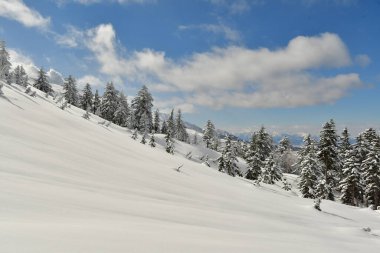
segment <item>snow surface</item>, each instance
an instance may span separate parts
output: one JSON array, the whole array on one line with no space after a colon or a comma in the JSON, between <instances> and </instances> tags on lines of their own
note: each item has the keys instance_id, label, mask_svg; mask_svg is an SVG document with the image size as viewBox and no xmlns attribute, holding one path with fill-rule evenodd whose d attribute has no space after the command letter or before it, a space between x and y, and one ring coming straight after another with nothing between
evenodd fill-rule
<instances>
[{"instance_id":1,"label":"snow surface","mask_svg":"<svg viewBox=\"0 0 380 253\"><path fill-rule=\"evenodd\" d=\"M324 200L321 205L322 213L313 209L313 200L298 198L296 191L288 192L281 189L281 184L255 186L250 182L241 178L233 178L206 166L184 158L185 154L192 150L194 161L207 150L202 147L176 142L176 155L168 155L162 147L152 148L131 139L131 132L114 125L106 126L98 123L101 119L92 115L90 120L82 119L83 111L74 107L63 110L50 98L39 92L36 98L28 96L21 87L5 85L0 101L0 253L34 252L39 253L112 252L282 252L378 252L380 248L380 214L374 211L352 207ZM288 180L294 185L297 181L296 176L288 175ZM208 151L213 159L219 155L213 151ZM363 231L364 227L371 227L371 232ZM174 171L182 164L181 172ZM158 142L163 143L162 137L158 136Z\"/></svg>"}]
</instances>

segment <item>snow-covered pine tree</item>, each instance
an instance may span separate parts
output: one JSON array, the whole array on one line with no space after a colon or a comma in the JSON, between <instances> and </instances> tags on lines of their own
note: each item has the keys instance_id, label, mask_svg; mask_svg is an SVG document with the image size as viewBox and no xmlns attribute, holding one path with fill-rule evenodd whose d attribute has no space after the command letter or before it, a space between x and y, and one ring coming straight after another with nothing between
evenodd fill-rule
<instances>
[{"instance_id":1,"label":"snow-covered pine tree","mask_svg":"<svg viewBox=\"0 0 380 253\"><path fill-rule=\"evenodd\" d=\"M115 88L112 82L108 83L107 82L106 88L101 101L100 106L100 116L105 119L111 121L115 120L114 119L114 115L118 107L118 92Z\"/></svg>"},{"instance_id":2,"label":"snow-covered pine tree","mask_svg":"<svg viewBox=\"0 0 380 253\"><path fill-rule=\"evenodd\" d=\"M138 131L139 130L135 129L131 137L134 141L135 140L138 138Z\"/></svg>"},{"instance_id":3,"label":"snow-covered pine tree","mask_svg":"<svg viewBox=\"0 0 380 253\"><path fill-rule=\"evenodd\" d=\"M42 91L47 93L52 91L51 85L49 84L48 79L46 73L43 69L44 68L40 68L39 73L38 71L38 76L33 85L36 88Z\"/></svg>"},{"instance_id":4,"label":"snow-covered pine tree","mask_svg":"<svg viewBox=\"0 0 380 253\"><path fill-rule=\"evenodd\" d=\"M172 133L171 135L170 130L168 130L165 136L166 147L165 148L166 152L170 154L174 154L174 143L172 137Z\"/></svg>"},{"instance_id":5,"label":"snow-covered pine tree","mask_svg":"<svg viewBox=\"0 0 380 253\"><path fill-rule=\"evenodd\" d=\"M114 123L123 127L129 126L128 125L128 120L130 116L129 106L128 103L127 98L122 91L121 93L120 91L118 98L118 106L116 111L115 112L113 121Z\"/></svg>"},{"instance_id":6,"label":"snow-covered pine tree","mask_svg":"<svg viewBox=\"0 0 380 253\"><path fill-rule=\"evenodd\" d=\"M13 76L14 82L18 85L20 85L26 87L28 81L28 77L25 71L25 70L22 65L17 65L13 72Z\"/></svg>"},{"instance_id":7,"label":"snow-covered pine tree","mask_svg":"<svg viewBox=\"0 0 380 253\"><path fill-rule=\"evenodd\" d=\"M266 132L264 127L260 127L262 128L257 132L253 133L248 149L246 157L246 160L249 168L248 169L245 176L246 178L252 180L258 180L262 170L263 166L264 168L264 163L270 154L273 148L273 141L270 135Z\"/></svg>"},{"instance_id":8,"label":"snow-covered pine tree","mask_svg":"<svg viewBox=\"0 0 380 253\"><path fill-rule=\"evenodd\" d=\"M10 85L13 83L13 78L14 80L13 76L13 72L8 72L8 73L5 77L6 82L9 86Z\"/></svg>"},{"instance_id":9,"label":"snow-covered pine tree","mask_svg":"<svg viewBox=\"0 0 380 253\"><path fill-rule=\"evenodd\" d=\"M81 97L80 98L80 104L82 109L85 110L91 110L93 107L93 95L92 90L90 84L87 83L84 88L82 93L83 93Z\"/></svg>"},{"instance_id":10,"label":"snow-covered pine tree","mask_svg":"<svg viewBox=\"0 0 380 253\"><path fill-rule=\"evenodd\" d=\"M133 117L133 127L139 129L137 130L145 132L150 133L152 130L153 125L152 122L152 116L153 98L148 89L145 85L139 90L139 91L137 95L132 101L131 105Z\"/></svg>"},{"instance_id":11,"label":"snow-covered pine tree","mask_svg":"<svg viewBox=\"0 0 380 253\"><path fill-rule=\"evenodd\" d=\"M282 176L282 173L278 165L275 160L274 155L273 153L269 155L269 156L265 161L261 176L261 181L267 184L274 184L276 180L277 181L281 180Z\"/></svg>"},{"instance_id":12,"label":"snow-covered pine tree","mask_svg":"<svg viewBox=\"0 0 380 253\"><path fill-rule=\"evenodd\" d=\"M189 137L187 132L186 129L185 125L182 119L182 114L180 109L179 108L176 117L175 125L176 129L176 138L181 141L185 142L188 141Z\"/></svg>"},{"instance_id":13,"label":"snow-covered pine tree","mask_svg":"<svg viewBox=\"0 0 380 253\"><path fill-rule=\"evenodd\" d=\"M64 93L63 91L64 97L68 103L75 106L78 105L79 98L77 89L76 82L75 78L73 76L69 75L65 80L63 87Z\"/></svg>"},{"instance_id":14,"label":"snow-covered pine tree","mask_svg":"<svg viewBox=\"0 0 380 253\"><path fill-rule=\"evenodd\" d=\"M206 147L211 149L212 147L213 141L215 137L216 133L215 132L215 127L213 123L209 120L208 120L205 127L203 131L203 141L206 145Z\"/></svg>"},{"instance_id":15,"label":"snow-covered pine tree","mask_svg":"<svg viewBox=\"0 0 380 253\"><path fill-rule=\"evenodd\" d=\"M210 167L209 158L208 154L206 154L204 158L204 160L203 164L207 166L208 167Z\"/></svg>"},{"instance_id":16,"label":"snow-covered pine tree","mask_svg":"<svg viewBox=\"0 0 380 253\"><path fill-rule=\"evenodd\" d=\"M163 134L167 134L168 130L166 121L164 120L162 124L162 126L160 132Z\"/></svg>"},{"instance_id":17,"label":"snow-covered pine tree","mask_svg":"<svg viewBox=\"0 0 380 253\"><path fill-rule=\"evenodd\" d=\"M12 65L11 66L9 54L6 49L6 45L5 41L0 41L0 79L5 79L6 75L7 77L9 73Z\"/></svg>"},{"instance_id":18,"label":"snow-covered pine tree","mask_svg":"<svg viewBox=\"0 0 380 253\"><path fill-rule=\"evenodd\" d=\"M281 139L277 148L276 155L276 159L278 159L278 164L283 172L286 173L291 173L292 171L292 165L294 164L293 157L291 152L292 148L292 145L288 137L285 136L285 137Z\"/></svg>"},{"instance_id":19,"label":"snow-covered pine tree","mask_svg":"<svg viewBox=\"0 0 380 253\"><path fill-rule=\"evenodd\" d=\"M316 198L316 190L318 181L318 177L316 176L320 174L320 167L319 162L317 158L314 141L312 140L310 135L307 135L304 139L304 144L302 148L298 154L299 160L298 164L301 172L300 175L299 189L301 193L304 198Z\"/></svg>"},{"instance_id":20,"label":"snow-covered pine tree","mask_svg":"<svg viewBox=\"0 0 380 253\"><path fill-rule=\"evenodd\" d=\"M160 120L159 109L156 109L154 113L154 117L153 128L154 133L160 133Z\"/></svg>"},{"instance_id":21,"label":"snow-covered pine tree","mask_svg":"<svg viewBox=\"0 0 380 253\"><path fill-rule=\"evenodd\" d=\"M362 165L362 169L363 173L362 175L364 180L364 195L368 205L372 206L372 208L376 210L377 206L380 206L380 141L378 136L377 139L372 141L371 146L367 155L367 158L363 161Z\"/></svg>"},{"instance_id":22,"label":"snow-covered pine tree","mask_svg":"<svg viewBox=\"0 0 380 253\"><path fill-rule=\"evenodd\" d=\"M141 143L145 145L146 143L146 134L145 132L142 136L142 138L140 142Z\"/></svg>"},{"instance_id":23,"label":"snow-covered pine tree","mask_svg":"<svg viewBox=\"0 0 380 253\"><path fill-rule=\"evenodd\" d=\"M154 134L152 134L149 141L149 145L152 147L156 147L155 139Z\"/></svg>"},{"instance_id":24,"label":"snow-covered pine tree","mask_svg":"<svg viewBox=\"0 0 380 253\"><path fill-rule=\"evenodd\" d=\"M361 183L360 174L360 166L358 154L357 150L354 148L352 149L348 147L345 152L346 152L343 158L343 165L342 163L343 171L343 176L341 181L339 187L342 193L340 197L342 203L354 206L359 206L360 201L363 199L363 191Z\"/></svg>"},{"instance_id":25,"label":"snow-covered pine tree","mask_svg":"<svg viewBox=\"0 0 380 253\"><path fill-rule=\"evenodd\" d=\"M338 159L340 170L338 170L338 172L336 176L336 180L340 183L343 178L343 166L345 162L347 151L349 151L351 148L350 140L350 136L347 128L344 128L339 138L338 149ZM340 188L338 185L338 189Z\"/></svg>"},{"instance_id":26,"label":"snow-covered pine tree","mask_svg":"<svg viewBox=\"0 0 380 253\"><path fill-rule=\"evenodd\" d=\"M323 174L323 178L325 182L325 186L328 192L327 196L323 196L330 200L334 200L333 189L337 185L337 181L336 176L339 175L340 165L339 167L338 152L337 139L338 139L335 128L335 124L332 119L328 122L326 122L320 134L320 140L318 148L318 154L317 152L318 157L322 164Z\"/></svg>"},{"instance_id":27,"label":"snow-covered pine tree","mask_svg":"<svg viewBox=\"0 0 380 253\"><path fill-rule=\"evenodd\" d=\"M174 118L174 110L173 108L168 119L167 120L166 124L167 128L167 132L170 132L171 133L171 137L174 138L176 135L176 130Z\"/></svg>"},{"instance_id":28,"label":"snow-covered pine tree","mask_svg":"<svg viewBox=\"0 0 380 253\"><path fill-rule=\"evenodd\" d=\"M97 89L95 92L93 103L92 112L97 115L99 114L99 111L101 102L100 97Z\"/></svg>"},{"instance_id":29,"label":"snow-covered pine tree","mask_svg":"<svg viewBox=\"0 0 380 253\"><path fill-rule=\"evenodd\" d=\"M2 92L3 85L4 84L0 83L0 96L5 94L4 93L3 90Z\"/></svg>"},{"instance_id":30,"label":"snow-covered pine tree","mask_svg":"<svg viewBox=\"0 0 380 253\"><path fill-rule=\"evenodd\" d=\"M219 171L222 171L232 176L239 175L241 174L237 165L237 161L238 161L236 157L235 150L232 143L231 137L229 134L225 142L225 146L222 152L222 156L217 159L218 163Z\"/></svg>"}]
</instances>

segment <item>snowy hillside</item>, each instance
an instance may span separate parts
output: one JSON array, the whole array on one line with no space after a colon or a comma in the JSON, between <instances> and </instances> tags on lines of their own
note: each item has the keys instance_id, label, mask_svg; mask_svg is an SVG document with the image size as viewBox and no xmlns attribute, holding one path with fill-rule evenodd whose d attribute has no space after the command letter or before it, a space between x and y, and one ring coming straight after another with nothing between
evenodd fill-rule
<instances>
[{"instance_id":1,"label":"snowy hillside","mask_svg":"<svg viewBox=\"0 0 380 253\"><path fill-rule=\"evenodd\" d=\"M176 155L169 155L161 147L153 148L131 139L131 132L115 125L105 126L100 118L92 115L89 121L83 118L83 110L73 107L61 110L51 97L47 98L40 91L35 98L25 94L23 88L5 85L0 101L0 253L34 252L38 253L97 252L219 252L377 252L380 248L380 213L327 201L322 202L322 212L315 211L312 200L299 198L294 191L288 192L281 189L281 184L255 186L249 181L236 177L232 177L199 163L199 157L207 151L203 148L176 142ZM218 154L208 150L211 160L217 158ZM289 175L289 179L294 185L297 178ZM191 151L193 161L184 158ZM174 169L183 164L180 173ZM163 142L163 137L158 136L158 143ZM372 231L363 231L368 226Z\"/></svg>"}]
</instances>

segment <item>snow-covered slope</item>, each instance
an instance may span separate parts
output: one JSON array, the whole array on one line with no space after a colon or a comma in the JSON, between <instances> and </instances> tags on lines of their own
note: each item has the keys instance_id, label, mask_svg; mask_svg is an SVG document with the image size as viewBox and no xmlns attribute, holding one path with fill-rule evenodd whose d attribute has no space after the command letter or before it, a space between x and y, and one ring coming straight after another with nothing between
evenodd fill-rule
<instances>
[{"instance_id":1,"label":"snow-covered slope","mask_svg":"<svg viewBox=\"0 0 380 253\"><path fill-rule=\"evenodd\" d=\"M35 98L26 95L21 87L3 87L5 95L0 98L0 253L33 252L39 253L108 252L278 252L377 252L380 247L380 214L370 210L351 207L327 201L322 202L322 213L312 208L312 200L299 198L295 193L282 191L278 186L262 185L258 187L243 179L230 177L204 165L189 160L183 157L188 148L187 144L176 144L181 153L173 156L158 148L152 148L130 138L131 133L121 128L112 125L108 127L97 123L102 121L93 115L90 121L81 118L83 111L73 107L66 110L60 110L51 98L47 99L41 94ZM173 169L182 164L181 173ZM370 227L372 232L364 232L363 227Z\"/></svg>"}]
</instances>

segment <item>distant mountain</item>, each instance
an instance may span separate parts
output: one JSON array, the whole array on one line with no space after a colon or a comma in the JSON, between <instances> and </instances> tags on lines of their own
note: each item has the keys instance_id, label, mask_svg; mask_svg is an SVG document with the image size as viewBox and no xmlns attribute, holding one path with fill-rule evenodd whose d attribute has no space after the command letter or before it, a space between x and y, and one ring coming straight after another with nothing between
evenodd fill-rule
<instances>
[{"instance_id":1,"label":"distant mountain","mask_svg":"<svg viewBox=\"0 0 380 253\"><path fill-rule=\"evenodd\" d=\"M277 145L284 137L288 137L290 141L293 146L298 147L302 146L304 136L299 134L300 135L294 134L288 134L284 133L282 134L274 135L273 138L274 141ZM243 133L235 133L236 136L240 139L244 141L250 141L252 134L251 132L247 132Z\"/></svg>"}]
</instances>

